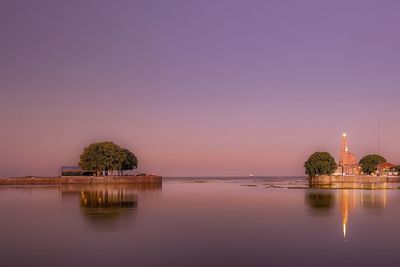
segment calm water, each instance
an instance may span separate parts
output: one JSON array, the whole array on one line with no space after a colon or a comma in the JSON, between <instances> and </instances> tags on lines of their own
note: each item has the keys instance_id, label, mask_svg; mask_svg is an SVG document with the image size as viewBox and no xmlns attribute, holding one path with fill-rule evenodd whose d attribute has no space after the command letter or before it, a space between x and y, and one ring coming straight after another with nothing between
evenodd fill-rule
<instances>
[{"instance_id":1,"label":"calm water","mask_svg":"<svg viewBox=\"0 0 400 267\"><path fill-rule=\"evenodd\" d=\"M162 187L87 186L83 187L16 187L0 188L0 266L385 266L400 266L400 190L350 190L308 189L306 180L289 178L197 179L165 179Z\"/></svg>"}]
</instances>

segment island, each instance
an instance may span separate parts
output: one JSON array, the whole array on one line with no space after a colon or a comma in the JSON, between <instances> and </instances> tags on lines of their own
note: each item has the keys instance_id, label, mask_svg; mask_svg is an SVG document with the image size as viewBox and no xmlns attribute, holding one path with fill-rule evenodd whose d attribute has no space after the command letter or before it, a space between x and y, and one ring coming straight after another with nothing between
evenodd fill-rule
<instances>
[{"instance_id":1,"label":"island","mask_svg":"<svg viewBox=\"0 0 400 267\"><path fill-rule=\"evenodd\" d=\"M0 179L0 185L53 185L76 184L162 184L162 177L153 173L141 173L136 175L130 174L124 174L124 172L136 170L138 166L138 159L132 152L125 148L119 146L112 142L106 141L105 142L93 143L85 148L80 156L80 160L77 166L73 166L61 167L61 176L45 177L26 176L24 177L11 177Z\"/></svg>"},{"instance_id":2,"label":"island","mask_svg":"<svg viewBox=\"0 0 400 267\"><path fill-rule=\"evenodd\" d=\"M372 154L364 156L358 163L354 153L350 152L347 139L347 134L343 132L341 139L339 158L339 163L337 164L329 152L316 152L311 155L304 164L305 172L309 176L310 186L315 187L344 188L386 188L386 183L395 182L400 182L400 166L390 163L382 156L378 154Z\"/></svg>"}]
</instances>

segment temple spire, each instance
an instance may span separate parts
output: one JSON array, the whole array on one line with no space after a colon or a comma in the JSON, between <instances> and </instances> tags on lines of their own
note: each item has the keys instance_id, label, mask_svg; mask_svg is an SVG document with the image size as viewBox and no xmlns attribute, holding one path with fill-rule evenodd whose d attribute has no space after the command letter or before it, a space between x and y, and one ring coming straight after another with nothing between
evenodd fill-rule
<instances>
[{"instance_id":1,"label":"temple spire","mask_svg":"<svg viewBox=\"0 0 400 267\"><path fill-rule=\"evenodd\" d=\"M348 145L347 137L347 133L343 133L341 137L341 141L339 159L339 165L341 169L341 173L344 175L355 175L359 174L360 170L359 166L358 166L356 158L354 154L350 152Z\"/></svg>"},{"instance_id":2,"label":"temple spire","mask_svg":"<svg viewBox=\"0 0 400 267\"><path fill-rule=\"evenodd\" d=\"M340 157L339 161L342 162L344 161L344 158L347 151L348 153L348 151L347 134L345 133L342 134L341 144L340 153Z\"/></svg>"}]
</instances>

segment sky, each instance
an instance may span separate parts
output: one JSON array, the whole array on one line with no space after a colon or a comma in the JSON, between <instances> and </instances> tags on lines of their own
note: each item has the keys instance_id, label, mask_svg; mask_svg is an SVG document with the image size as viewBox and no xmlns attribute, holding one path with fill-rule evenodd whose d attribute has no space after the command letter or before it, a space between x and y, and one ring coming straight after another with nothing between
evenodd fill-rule
<instances>
[{"instance_id":1,"label":"sky","mask_svg":"<svg viewBox=\"0 0 400 267\"><path fill-rule=\"evenodd\" d=\"M315 1L215 0L210 1L170 0L105 1L99 0L38 1L1 0L0 9L0 176L37 175L58 175L60 166L77 165L83 148L93 142L112 141L133 151L139 159L139 171L153 171L164 176L304 175L303 163L313 151L328 151L337 159L342 131L348 134L349 148L359 158L366 154L380 152L391 162L400 164L400 124L398 120L400 112L400 1L376 0Z\"/></svg>"}]
</instances>

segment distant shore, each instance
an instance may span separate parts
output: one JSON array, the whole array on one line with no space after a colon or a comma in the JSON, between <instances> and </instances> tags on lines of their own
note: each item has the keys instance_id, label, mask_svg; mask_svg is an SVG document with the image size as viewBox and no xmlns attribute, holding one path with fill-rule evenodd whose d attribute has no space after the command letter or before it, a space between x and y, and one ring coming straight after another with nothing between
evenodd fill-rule
<instances>
[{"instance_id":1,"label":"distant shore","mask_svg":"<svg viewBox=\"0 0 400 267\"><path fill-rule=\"evenodd\" d=\"M162 184L162 176L106 176L96 177L74 176L58 176L56 177L5 177L0 179L0 186L3 185L54 185L77 184Z\"/></svg>"}]
</instances>

